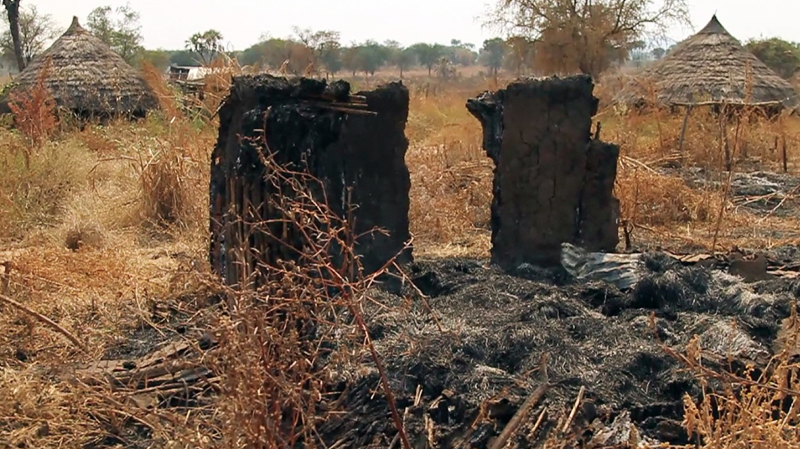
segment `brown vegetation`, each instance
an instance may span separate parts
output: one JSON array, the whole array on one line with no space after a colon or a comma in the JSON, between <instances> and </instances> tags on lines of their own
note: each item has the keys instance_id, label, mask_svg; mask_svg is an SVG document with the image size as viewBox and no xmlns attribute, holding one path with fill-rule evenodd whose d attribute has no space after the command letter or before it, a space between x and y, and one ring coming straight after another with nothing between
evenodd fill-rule
<instances>
[{"instance_id":1,"label":"brown vegetation","mask_svg":"<svg viewBox=\"0 0 800 449\"><path fill-rule=\"evenodd\" d=\"M329 312L340 318L327 326L348 342L342 356L380 358L365 336L359 309L372 278L351 280L344 298L325 300L325 283L289 266L269 292L270 303L220 288L207 274L209 155L217 137L215 121L186 116L179 100L150 69L148 77L164 108L139 124L120 121L76 131L50 128L44 92L33 93L38 100L19 104L18 117L33 117L37 125L19 129L39 143L35 144L8 128L0 130L0 241L0 294L59 325L63 333L7 301L0 301L0 439L12 447L46 447L133 446L142 436L130 431L133 422L162 447L281 447L299 434L313 435L315 421L308 407L325 395L321 383L336 373L311 370L316 353L291 327L275 327L275 316L307 319ZM622 233L635 247L661 245L672 248L726 249L734 245L756 247L798 242L798 215L776 213L787 205L779 203L772 213L757 215L740 205L759 198L731 196L731 177L721 169L728 163L736 173L752 169L795 172L800 154L800 122L786 115L770 120L746 109L727 122L707 111L696 111L688 121L681 151L677 151L684 118L656 111L620 117L607 107L613 87L600 86L602 139L621 145L616 194L621 201ZM492 165L481 148L481 128L463 105L466 98L499 85L481 80L441 84L412 78L406 81L412 97L406 134L410 142L406 160L412 176L410 222L417 256L488 256ZM215 387L220 399L188 408L143 411L131 403L133 393L89 386L60 376L79 363L94 362L113 352L135 352L140 334L179 338L178 328L190 333L203 329L217 329L219 349L207 363L223 374ZM796 398L796 380L787 374L796 368L788 352L775 359L776 368L755 382L733 377L716 377L728 394L718 398L726 412L721 416L687 402L687 429L696 430L702 447L733 448L764 441L771 447L793 447L799 440L785 431L797 410L772 416L765 412L777 394ZM674 354L703 380L719 376L702 367L694 347L686 355ZM209 303L215 297L228 298L235 312L225 315ZM301 427L279 427L274 421L286 409ZM679 163L704 169L692 181L681 175ZM212 98L201 116L212 118L220 99ZM337 269L321 255L316 269ZM165 326L164 310L182 326ZM335 417L336 397L323 400ZM66 335L79 339L84 349L72 343ZM394 425L402 421L393 409ZM344 312L356 319L345 323Z\"/></svg>"}]
</instances>

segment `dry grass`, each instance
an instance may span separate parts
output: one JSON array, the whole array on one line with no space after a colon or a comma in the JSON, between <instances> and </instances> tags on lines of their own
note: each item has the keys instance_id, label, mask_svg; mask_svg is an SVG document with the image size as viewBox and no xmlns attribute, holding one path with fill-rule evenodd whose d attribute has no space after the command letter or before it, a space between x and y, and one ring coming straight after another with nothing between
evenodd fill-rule
<instances>
[{"instance_id":1,"label":"dry grass","mask_svg":"<svg viewBox=\"0 0 800 449\"><path fill-rule=\"evenodd\" d=\"M684 395L684 427L690 435L695 435L699 446L706 448L796 448L800 437L797 429L800 391L800 383L797 378L799 366L796 359L798 338L798 317L794 308L791 315L783 321L776 348L776 354L764 369L759 371L749 366L740 374L714 372L703 366L703 352L696 336L689 343L684 354L666 351L681 362L700 382L703 392L696 402L688 395ZM656 326L653 319L650 326Z\"/></svg>"},{"instance_id":2,"label":"dry grass","mask_svg":"<svg viewBox=\"0 0 800 449\"><path fill-rule=\"evenodd\" d=\"M0 128L0 242L0 262L10 262L7 287L0 281L1 293L54 321L83 342L90 352L84 354L63 336L15 309L3 308L0 323L0 441L12 447L81 447L108 441L112 433L125 446L124 424L133 412L118 394L78 387L52 377L51 369L94 360L125 343L133 331L144 329L172 332L152 324L152 306L169 301L204 320L214 312L186 300L206 284L206 265L208 205L208 156L217 136L215 124L188 113L154 70L145 75L157 94L164 110L139 123L115 122L78 131L56 129L36 146L19 132ZM486 257L489 249L489 213L492 165L482 152L480 127L464 106L466 99L494 86L488 80L447 84L411 79L412 103L407 132L410 142L407 160L412 176L411 221L417 255L466 255ZM708 248L716 233L718 246L768 246L797 239L798 220L773 216L754 226L756 217L734 207L724 181L703 189L692 188L680 177L657 170L674 159L683 117L657 113L619 118L605 109L598 118L603 121L603 139L621 144L622 154L616 191L635 244L654 241L667 246L689 243ZM235 447L243 441L258 442L258 430L271 416L253 414L253 398L269 394L295 404L309 404L300 390L280 390L280 382L313 379L297 367L283 372L283 378L268 378L258 366L276 360L257 350L256 340L267 339L263 305L242 309L247 312L216 321L231 352L216 363L231 375L223 389L228 400L208 427L211 412L204 410L185 416L161 416L151 435L166 447L182 447L181 441L210 448L210 438L224 436L222 447ZM717 448L747 447L745 442L760 438L778 448L798 444L782 424L795 418L765 416L769 378L739 394L722 398L731 413L716 418L705 408L687 404L689 425L705 438L701 445ZM786 117L773 121L739 116L739 133L734 119L726 125L735 171L755 166L780 171L782 153L774 149L775 138L786 139L789 171L795 173L800 152L800 121ZM715 118L699 111L690 119L683 147L683 161L717 173L724 164L724 136ZM202 115L212 116L226 82L221 77L206 99ZM256 382L271 381L272 392L256 389ZM293 288L304 285L301 274L292 272ZM600 87L597 93L604 99L613 88ZM776 374L792 368L786 358ZM367 87L376 80L358 80L359 87ZM292 288L275 297L292 297ZM742 383L728 378L731 388ZM243 328L262 332L241 333ZM785 237L774 238L776 229Z\"/></svg>"},{"instance_id":3,"label":"dry grass","mask_svg":"<svg viewBox=\"0 0 800 449\"><path fill-rule=\"evenodd\" d=\"M412 97L407 133L410 144L406 159L411 172L411 209L410 213L411 231L419 243L415 250L417 254L478 255L487 254L489 249L491 186L492 164L481 148L481 128L465 108L466 98L476 95L480 90L474 87L454 88L442 93L426 96L419 87L412 84L411 91L417 90L417 94Z\"/></svg>"},{"instance_id":4,"label":"dry grass","mask_svg":"<svg viewBox=\"0 0 800 449\"><path fill-rule=\"evenodd\" d=\"M800 119L784 116L768 119L755 111L736 111L722 121L708 109L696 109L688 116L682 147L679 139L686 115L655 111L616 117L610 108L598 114L605 124L603 138L621 145L621 153L616 192L621 201L622 218L643 231L647 238L655 238L662 243L679 240L710 249L716 233L717 250L737 245L745 247L768 247L797 241L798 235L794 230L800 215L788 218L758 217L736 207L727 190L730 174L762 170L782 173L784 162L783 146L785 141L787 171L792 174L800 153ZM696 168L695 180L703 183L707 187L693 188L679 175L688 173L690 167ZM759 227L752 226L758 220Z\"/></svg>"}]
</instances>

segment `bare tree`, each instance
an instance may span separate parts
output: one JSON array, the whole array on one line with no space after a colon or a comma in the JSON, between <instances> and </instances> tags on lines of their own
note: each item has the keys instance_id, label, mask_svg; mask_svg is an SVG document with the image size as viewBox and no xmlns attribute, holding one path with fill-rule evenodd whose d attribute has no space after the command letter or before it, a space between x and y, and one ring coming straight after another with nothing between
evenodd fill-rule
<instances>
[{"instance_id":1,"label":"bare tree","mask_svg":"<svg viewBox=\"0 0 800 449\"><path fill-rule=\"evenodd\" d=\"M21 72L26 67L21 45L19 20L20 0L3 0L3 5L6 9L10 32L13 44L14 54L17 61L18 69Z\"/></svg>"},{"instance_id":2,"label":"bare tree","mask_svg":"<svg viewBox=\"0 0 800 449\"><path fill-rule=\"evenodd\" d=\"M512 35L521 35L532 39L536 44L537 67L554 72L580 72L596 76L604 70L616 59L625 58L632 43L647 37L663 36L672 24L690 24L686 0L498 0L495 10L486 21L487 25L497 27Z\"/></svg>"},{"instance_id":3,"label":"bare tree","mask_svg":"<svg viewBox=\"0 0 800 449\"><path fill-rule=\"evenodd\" d=\"M61 30L56 25L51 15L47 14L41 14L35 6L31 5L31 7L20 9L18 22L19 28L20 47L26 65L29 64L34 57L45 49L45 45L51 40L56 38L61 34ZM10 30L0 33L0 49L7 55L15 54L14 43Z\"/></svg>"}]
</instances>

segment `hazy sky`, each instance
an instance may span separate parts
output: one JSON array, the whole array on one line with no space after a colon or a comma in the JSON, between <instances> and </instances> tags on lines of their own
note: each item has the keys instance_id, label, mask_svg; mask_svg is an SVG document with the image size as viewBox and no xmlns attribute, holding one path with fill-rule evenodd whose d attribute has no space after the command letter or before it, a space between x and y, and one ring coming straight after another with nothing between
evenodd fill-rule
<instances>
[{"instance_id":1,"label":"hazy sky","mask_svg":"<svg viewBox=\"0 0 800 449\"><path fill-rule=\"evenodd\" d=\"M494 37L491 31L482 29L479 17L497 0L220 0L130 0L131 7L140 12L144 45L148 48L180 49L191 34L213 28L220 30L229 49L241 50L255 43L263 33L276 37L285 37L291 34L293 24L303 28L336 30L341 32L343 43L373 39L380 41L394 39L405 45L421 42L449 43L453 38L479 45L484 39ZM800 28L796 25L800 12L800 0L688 0L694 29L677 29L670 33L671 39L680 40L705 25L715 11L722 24L741 41L754 37L780 37L793 41L800 41ZM74 15L83 23L89 12L97 6L115 6L126 4L126 0L23 0L22 5L35 4L41 12L50 13L65 30Z\"/></svg>"}]
</instances>

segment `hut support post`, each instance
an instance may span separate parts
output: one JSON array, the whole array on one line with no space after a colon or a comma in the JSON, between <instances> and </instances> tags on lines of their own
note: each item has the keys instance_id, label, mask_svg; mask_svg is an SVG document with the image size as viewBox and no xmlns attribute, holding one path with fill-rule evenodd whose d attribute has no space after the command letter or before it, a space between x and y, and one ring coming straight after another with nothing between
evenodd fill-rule
<instances>
[{"instance_id":1,"label":"hut support post","mask_svg":"<svg viewBox=\"0 0 800 449\"><path fill-rule=\"evenodd\" d=\"M681 131L679 139L678 150L680 157L681 163L683 163L684 159L683 146L689 117L693 107L692 105L687 106L685 114L683 119Z\"/></svg>"},{"instance_id":2,"label":"hut support post","mask_svg":"<svg viewBox=\"0 0 800 449\"><path fill-rule=\"evenodd\" d=\"M732 157L728 140L727 129L727 118L728 110L725 104L723 104L720 111L719 118L720 144L724 153L725 163L725 170L730 172L732 168Z\"/></svg>"},{"instance_id":3,"label":"hut support post","mask_svg":"<svg viewBox=\"0 0 800 449\"><path fill-rule=\"evenodd\" d=\"M782 161L783 171L784 173L788 172L788 159L787 148L786 137L785 132L782 136Z\"/></svg>"}]
</instances>

